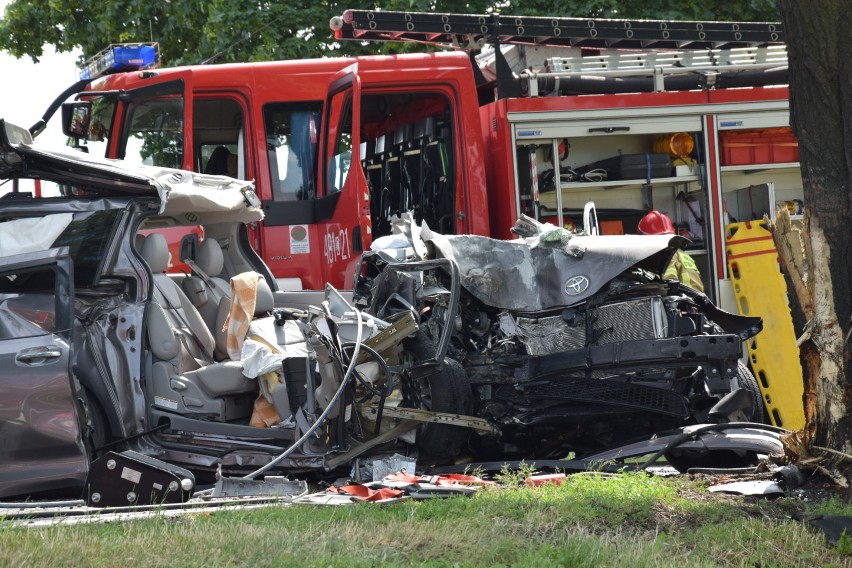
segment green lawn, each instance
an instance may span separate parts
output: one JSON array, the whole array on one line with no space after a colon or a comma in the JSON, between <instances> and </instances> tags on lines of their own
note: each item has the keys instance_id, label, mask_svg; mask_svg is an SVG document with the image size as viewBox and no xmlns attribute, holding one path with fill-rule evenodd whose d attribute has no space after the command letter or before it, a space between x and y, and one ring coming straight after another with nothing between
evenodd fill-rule
<instances>
[{"instance_id":1,"label":"green lawn","mask_svg":"<svg viewBox=\"0 0 852 568\"><path fill-rule=\"evenodd\" d=\"M636 473L612 477L595 474L570 475L562 486L487 489L470 498L345 506L276 506L257 510L198 514L181 518L44 528L0 528L0 566L324 566L566 566L577 567L710 566L777 567L800 566L852 566L852 539L831 547L817 530L791 517L804 513L852 514L852 507L835 498L821 504L786 498L774 500L711 495L700 484L681 477L665 479Z\"/></svg>"}]
</instances>

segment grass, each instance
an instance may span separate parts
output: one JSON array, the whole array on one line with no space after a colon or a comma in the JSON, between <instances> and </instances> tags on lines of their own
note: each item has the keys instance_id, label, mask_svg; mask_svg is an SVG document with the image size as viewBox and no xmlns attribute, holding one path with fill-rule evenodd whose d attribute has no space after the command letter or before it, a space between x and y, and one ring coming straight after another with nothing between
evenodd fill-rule
<instances>
[{"instance_id":1,"label":"grass","mask_svg":"<svg viewBox=\"0 0 852 568\"><path fill-rule=\"evenodd\" d=\"M526 566L618 567L697 566L852 566L852 539L830 547L820 532L791 517L796 513L852 514L851 506L835 498L819 505L786 498L773 501L711 495L699 483L678 478L666 479L635 473L614 476L590 473L569 476L561 486L515 487L485 490L470 498L403 502L389 505L359 504L352 506L279 506L256 510L199 514L173 520L159 519L121 523L42 528L0 528L0 566L282 566Z\"/></svg>"}]
</instances>

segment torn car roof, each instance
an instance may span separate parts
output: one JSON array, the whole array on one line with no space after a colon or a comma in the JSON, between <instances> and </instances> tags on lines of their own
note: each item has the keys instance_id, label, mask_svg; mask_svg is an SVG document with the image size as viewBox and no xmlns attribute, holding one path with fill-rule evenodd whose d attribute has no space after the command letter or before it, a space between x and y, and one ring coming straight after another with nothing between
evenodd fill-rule
<instances>
[{"instance_id":1,"label":"torn car roof","mask_svg":"<svg viewBox=\"0 0 852 568\"><path fill-rule=\"evenodd\" d=\"M220 176L203 175L176 169L132 164L119 160L99 158L74 150L65 151L36 149L27 131L0 119L0 177L14 179L28 178L55 182L65 185L78 185L87 192L103 196L143 196L160 197L160 215L171 219L162 224L196 224L230 222L250 223L262 220L263 214L251 182Z\"/></svg>"}]
</instances>

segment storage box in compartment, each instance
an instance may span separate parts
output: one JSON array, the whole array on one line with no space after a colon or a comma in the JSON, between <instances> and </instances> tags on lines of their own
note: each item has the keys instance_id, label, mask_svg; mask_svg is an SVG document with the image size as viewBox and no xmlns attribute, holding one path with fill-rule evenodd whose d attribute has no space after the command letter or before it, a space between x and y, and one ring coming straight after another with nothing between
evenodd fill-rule
<instances>
[{"instance_id":1,"label":"storage box in compartment","mask_svg":"<svg viewBox=\"0 0 852 568\"><path fill-rule=\"evenodd\" d=\"M646 213L642 210L626 209L597 209L596 212L602 235L613 235L636 234L638 223ZM566 209L563 212L564 227L569 228L582 229L583 212L578 210ZM555 216L545 216L541 221L557 224L559 219Z\"/></svg>"},{"instance_id":2,"label":"storage box in compartment","mask_svg":"<svg viewBox=\"0 0 852 568\"><path fill-rule=\"evenodd\" d=\"M746 165L770 163L782 163L799 162L798 143L790 128L775 128L777 129L724 131L720 135L720 142L722 158L722 165Z\"/></svg>"},{"instance_id":3,"label":"storage box in compartment","mask_svg":"<svg viewBox=\"0 0 852 568\"><path fill-rule=\"evenodd\" d=\"M671 159L668 154L658 153L649 153L647 154L626 154L595 162L581 169L584 173L594 170L605 170L607 174L607 180L630 180L671 177L673 168Z\"/></svg>"}]
</instances>

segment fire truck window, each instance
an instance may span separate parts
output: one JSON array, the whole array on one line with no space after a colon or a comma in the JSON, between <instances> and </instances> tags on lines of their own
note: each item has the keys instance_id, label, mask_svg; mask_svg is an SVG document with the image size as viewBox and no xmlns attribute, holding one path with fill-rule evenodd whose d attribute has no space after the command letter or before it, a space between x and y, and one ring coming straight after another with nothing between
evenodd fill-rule
<instances>
[{"instance_id":1,"label":"fire truck window","mask_svg":"<svg viewBox=\"0 0 852 568\"><path fill-rule=\"evenodd\" d=\"M89 99L92 104L92 113L89 125L88 136L82 141L90 155L97 156L107 157L107 151L112 132L111 126L113 122L116 106L116 100L114 96L108 96L107 95L93 97Z\"/></svg>"},{"instance_id":2,"label":"fire truck window","mask_svg":"<svg viewBox=\"0 0 852 568\"><path fill-rule=\"evenodd\" d=\"M318 144L317 133L320 129L322 103L301 103L295 104L275 103L264 106L264 121L273 198L277 201L290 201L312 199L316 197L315 171L318 154Z\"/></svg>"},{"instance_id":3,"label":"fire truck window","mask_svg":"<svg viewBox=\"0 0 852 568\"><path fill-rule=\"evenodd\" d=\"M205 174L220 175L245 179L245 157L240 150L243 133L243 108L235 99L195 98L193 105L193 142L195 146L194 169Z\"/></svg>"},{"instance_id":4,"label":"fire truck window","mask_svg":"<svg viewBox=\"0 0 852 568\"><path fill-rule=\"evenodd\" d=\"M165 167L180 168L183 160L183 132L184 128L183 111L183 101L179 96L134 102L128 107L127 136L124 151L124 159L132 163Z\"/></svg>"},{"instance_id":5,"label":"fire truck window","mask_svg":"<svg viewBox=\"0 0 852 568\"><path fill-rule=\"evenodd\" d=\"M343 190L350 169L352 150L352 100L350 91L344 91L336 94L331 100L329 137L330 142L326 165L327 179L327 194L333 194Z\"/></svg>"},{"instance_id":6,"label":"fire truck window","mask_svg":"<svg viewBox=\"0 0 852 568\"><path fill-rule=\"evenodd\" d=\"M200 149L201 162L205 165L202 170L204 174L217 175L223 175L236 178L238 175L238 144L227 145L216 144L214 145L202 145Z\"/></svg>"},{"instance_id":7,"label":"fire truck window","mask_svg":"<svg viewBox=\"0 0 852 568\"><path fill-rule=\"evenodd\" d=\"M342 190L346 180L351 164L351 135L348 133L342 133L338 140L338 148L331 160L330 165L330 173L329 177L330 183L330 192L337 192Z\"/></svg>"}]
</instances>

